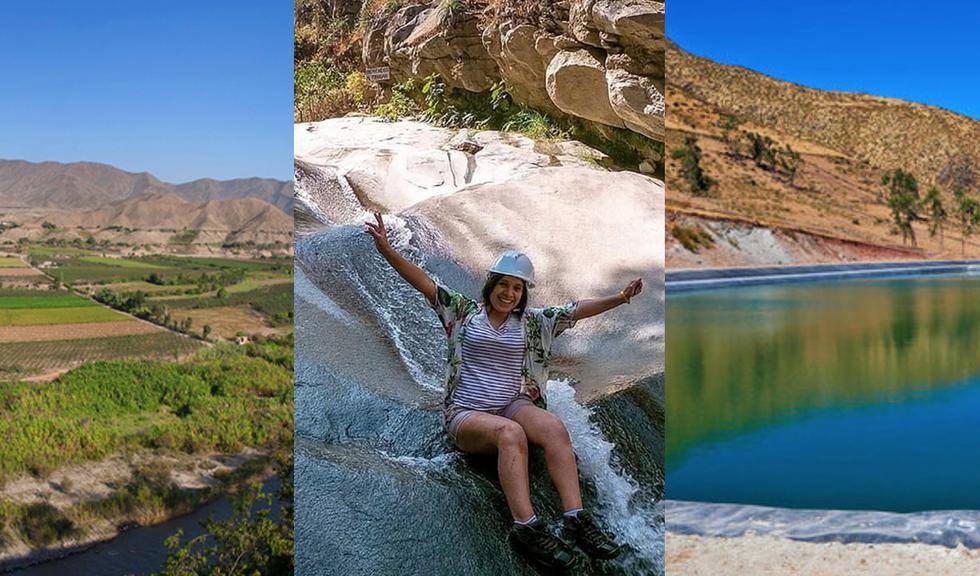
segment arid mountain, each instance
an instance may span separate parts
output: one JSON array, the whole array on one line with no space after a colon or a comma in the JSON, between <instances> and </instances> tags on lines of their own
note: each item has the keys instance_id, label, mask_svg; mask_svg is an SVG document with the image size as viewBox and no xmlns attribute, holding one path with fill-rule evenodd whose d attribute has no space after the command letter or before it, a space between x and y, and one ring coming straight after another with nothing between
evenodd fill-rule
<instances>
[{"instance_id":1,"label":"arid mountain","mask_svg":"<svg viewBox=\"0 0 980 576\"><path fill-rule=\"evenodd\" d=\"M210 179L201 179L178 185L174 187L175 192L186 200L194 202L205 202L213 200L225 200L243 198L258 198L275 206L288 214L292 214L292 203L293 197L292 182L261 178L248 178L221 181Z\"/></svg>"},{"instance_id":2,"label":"arid mountain","mask_svg":"<svg viewBox=\"0 0 980 576\"><path fill-rule=\"evenodd\" d=\"M724 65L687 53L672 43L667 50L667 154L668 267L770 264L898 258L951 258L980 256L980 243L975 235L961 242L961 230L954 218L953 181L975 185L980 159L980 121L934 107L878 96L816 90L786 82L740 67ZM898 167L912 173L918 181L920 198L935 184L949 215L941 233L931 237L925 207L919 209L920 220L913 223L915 242L903 242L886 204L887 191L881 177ZM683 153L692 137L701 153L700 165L712 183L706 190L692 191L689 178L682 172L682 159L669 156ZM761 159L753 146L753 138L769 150Z\"/></svg>"},{"instance_id":3,"label":"arid mountain","mask_svg":"<svg viewBox=\"0 0 980 576\"><path fill-rule=\"evenodd\" d=\"M213 200L224 200L244 198L257 198L269 203L288 214L292 212L292 182L258 178L237 179L224 181L201 179L178 185L163 182L148 173L130 173L108 165L89 162L67 163L49 162L35 163L17 160L0 160L0 206L10 208L51 208L67 210L90 209L112 202L147 194L173 193L190 202L201 203Z\"/></svg>"},{"instance_id":4,"label":"arid mountain","mask_svg":"<svg viewBox=\"0 0 980 576\"><path fill-rule=\"evenodd\" d=\"M254 198L227 200L213 200L200 204L188 202L173 192L165 192L141 195L117 201L92 210L51 212L36 220L25 222L26 227L42 226L44 220L62 228L104 228L113 226L122 228L160 230L191 230L233 232L260 229L267 232L288 233L293 228L292 218L267 202Z\"/></svg>"},{"instance_id":5,"label":"arid mountain","mask_svg":"<svg viewBox=\"0 0 980 576\"><path fill-rule=\"evenodd\" d=\"M669 70L667 77L669 86L742 119L804 141L813 142L886 170L900 168L910 171L922 182L935 183L939 174L951 159L961 155L971 158L975 165L980 165L980 124L977 120L939 108L896 99L862 94L818 90L779 80L741 67L718 64L686 52L672 44L667 59Z\"/></svg>"}]
</instances>

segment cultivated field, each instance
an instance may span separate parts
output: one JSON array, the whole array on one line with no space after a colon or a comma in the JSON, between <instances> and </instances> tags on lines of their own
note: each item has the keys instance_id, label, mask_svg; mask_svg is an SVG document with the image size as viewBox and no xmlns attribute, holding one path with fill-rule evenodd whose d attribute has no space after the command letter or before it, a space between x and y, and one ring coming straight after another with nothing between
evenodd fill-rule
<instances>
[{"instance_id":1,"label":"cultivated field","mask_svg":"<svg viewBox=\"0 0 980 576\"><path fill-rule=\"evenodd\" d=\"M30 262L41 267L58 284L68 285L109 306L172 330L210 339L232 338L239 334L258 335L286 334L291 331L293 302L292 293L292 259L287 257L244 259L175 256L171 255L117 256L73 246L30 245L26 250ZM4 313L0 303L0 327L48 323L73 323L120 320L106 312L48 312L43 314L31 313L29 321L19 312Z\"/></svg>"},{"instance_id":2,"label":"cultivated field","mask_svg":"<svg viewBox=\"0 0 980 576\"><path fill-rule=\"evenodd\" d=\"M0 423L0 553L0 563L33 550L91 542L117 534L121 526L153 524L190 511L246 481L266 475L274 454L292 452L292 259L288 257L243 259L134 254L146 251L146 245L99 245L84 237L67 243L59 239L16 244L0 257ZM242 333L256 338L243 346L224 341Z\"/></svg>"},{"instance_id":3,"label":"cultivated field","mask_svg":"<svg viewBox=\"0 0 980 576\"><path fill-rule=\"evenodd\" d=\"M35 283L44 283L47 279L45 276L36 270L30 267L18 256L0 256L0 283L9 286L13 285L18 286L24 285L29 286Z\"/></svg>"},{"instance_id":4,"label":"cultivated field","mask_svg":"<svg viewBox=\"0 0 980 576\"><path fill-rule=\"evenodd\" d=\"M111 323L131 320L123 314L101 306L91 300L77 296L66 291L52 290L40 290L8 289L0 291L0 341L11 341L16 340L17 327L27 327L42 326L54 337L60 338L61 329L78 324Z\"/></svg>"},{"instance_id":5,"label":"cultivated field","mask_svg":"<svg viewBox=\"0 0 980 576\"><path fill-rule=\"evenodd\" d=\"M90 361L129 358L155 358L172 360L186 356L202 346L200 342L188 337L156 329L152 333L62 340L7 342L0 343L0 372L38 372L70 368Z\"/></svg>"},{"instance_id":6,"label":"cultivated field","mask_svg":"<svg viewBox=\"0 0 980 576\"><path fill-rule=\"evenodd\" d=\"M95 338L110 336L119 336L162 332L162 328L151 323L132 319L127 319L120 321L28 326L10 326L0 328L0 342L31 342L47 340L61 340Z\"/></svg>"},{"instance_id":7,"label":"cultivated field","mask_svg":"<svg viewBox=\"0 0 980 576\"><path fill-rule=\"evenodd\" d=\"M21 268L26 267L24 263L19 257L13 256L0 256L0 269L5 268Z\"/></svg>"},{"instance_id":8,"label":"cultivated field","mask_svg":"<svg viewBox=\"0 0 980 576\"><path fill-rule=\"evenodd\" d=\"M0 309L39 309L97 307L96 303L65 291L44 291L25 289L2 289L0 293Z\"/></svg>"},{"instance_id":9,"label":"cultivated field","mask_svg":"<svg viewBox=\"0 0 980 576\"><path fill-rule=\"evenodd\" d=\"M234 339L236 335L241 334L253 335L257 334L268 335L273 335L279 332L276 328L269 326L263 316L246 307L238 306L221 306L217 307L183 310L176 316L190 318L194 327L210 326L210 338Z\"/></svg>"},{"instance_id":10,"label":"cultivated field","mask_svg":"<svg viewBox=\"0 0 980 576\"><path fill-rule=\"evenodd\" d=\"M0 289L0 373L6 380L39 374L53 375L60 371L89 361L137 357L179 359L200 347L200 343L188 337L172 333L150 323L134 319L125 314L63 289L48 289Z\"/></svg>"}]
</instances>

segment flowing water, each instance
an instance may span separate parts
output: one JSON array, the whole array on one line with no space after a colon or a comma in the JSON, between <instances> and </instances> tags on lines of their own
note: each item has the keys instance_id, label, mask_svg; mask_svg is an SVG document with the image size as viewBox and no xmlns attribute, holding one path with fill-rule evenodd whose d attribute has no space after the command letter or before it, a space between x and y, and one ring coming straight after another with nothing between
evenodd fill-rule
<instances>
[{"instance_id":1,"label":"flowing water","mask_svg":"<svg viewBox=\"0 0 980 576\"><path fill-rule=\"evenodd\" d=\"M980 340L980 277L969 274L754 287L670 295L668 302L667 490L670 500L766 506L787 509L878 511L885 513L921 513L925 516L888 516L886 523L936 527L936 511L980 511L980 492L976 491L980 470ZM948 516L950 529L974 532L980 513L960 512ZM689 528L697 524L687 503L675 510ZM724 517L746 513L735 508L713 509ZM667 512L673 527L674 507ZM834 532L824 524L820 534Z\"/></svg>"},{"instance_id":2,"label":"flowing water","mask_svg":"<svg viewBox=\"0 0 980 576\"><path fill-rule=\"evenodd\" d=\"M153 574L161 570L169 551L163 542L178 530L183 530L182 543L186 544L189 540L205 533L202 523L210 517L219 521L227 519L232 513L232 505L228 498L221 498L191 513L157 525L131 529L109 541L92 546L76 554L9 572L13 576L58 576L71 575L102 576L137 576ZM280 485L276 478L266 482L263 488L264 492L275 494ZM278 513L278 503L274 498L271 509L274 518Z\"/></svg>"},{"instance_id":3,"label":"flowing water","mask_svg":"<svg viewBox=\"0 0 980 576\"><path fill-rule=\"evenodd\" d=\"M297 575L426 573L431 574L536 574L505 540L511 522L496 475L494 458L463 456L451 446L442 428L441 404L446 338L435 316L418 293L401 279L377 253L362 224L333 222L323 219L297 240L296 297L296 549ZM575 574L663 574L663 482L663 378L654 371L650 376L599 396L586 407L575 400L575 380L568 377L548 383L551 407L567 424L579 458L585 500L601 520L629 549L619 560L582 566ZM473 295L479 291L479 278L449 259L450 246L419 217L385 215L393 245L442 283ZM561 507L548 478L542 453L531 457L532 497L540 514L555 528ZM312 188L324 185L322 178L297 183ZM615 369L609 369L609 381L615 380Z\"/></svg>"}]
</instances>

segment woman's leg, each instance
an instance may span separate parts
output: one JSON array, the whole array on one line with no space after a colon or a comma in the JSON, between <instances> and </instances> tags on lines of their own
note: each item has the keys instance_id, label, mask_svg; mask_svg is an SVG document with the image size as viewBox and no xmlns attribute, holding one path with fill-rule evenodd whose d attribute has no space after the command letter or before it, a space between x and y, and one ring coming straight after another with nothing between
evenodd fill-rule
<instances>
[{"instance_id":1,"label":"woman's leg","mask_svg":"<svg viewBox=\"0 0 980 576\"><path fill-rule=\"evenodd\" d=\"M514 519L520 521L525 521L531 518L534 514L530 499L527 455L528 457L527 438L521 425L509 419L481 412L477 412L463 420L456 432L456 444L463 452L481 454L498 453L498 474L509 508Z\"/></svg>"},{"instance_id":2,"label":"woman's leg","mask_svg":"<svg viewBox=\"0 0 980 576\"><path fill-rule=\"evenodd\" d=\"M581 509L582 505L577 466L569 435L562 421L557 416L528 403L520 408L510 417L522 427L528 441L543 448L550 476L559 494L564 510Z\"/></svg>"}]
</instances>

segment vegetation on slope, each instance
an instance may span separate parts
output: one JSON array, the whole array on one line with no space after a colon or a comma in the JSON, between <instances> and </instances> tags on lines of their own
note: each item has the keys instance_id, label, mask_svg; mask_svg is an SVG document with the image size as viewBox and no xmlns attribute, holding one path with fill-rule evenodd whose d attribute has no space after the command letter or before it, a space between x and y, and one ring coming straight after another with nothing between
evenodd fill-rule
<instances>
[{"instance_id":1,"label":"vegetation on slope","mask_svg":"<svg viewBox=\"0 0 980 576\"><path fill-rule=\"evenodd\" d=\"M386 86L369 81L361 70L359 45L366 23L373 18L392 14L404 1L366 1L357 19L333 16L322 6L312 2L297 3L295 31L294 121L299 122L317 121L354 112L380 116L391 120L416 119L441 126L519 132L536 140L575 139L606 154L610 159L607 167L635 170L644 159L650 161L659 177L663 175L663 145L629 130L605 127L600 132L575 118L557 118L542 111L514 102L505 83L500 82L484 92L475 93L450 86L439 76L411 78ZM540 16L541 6L534 2L505 7L503 2L490 2L488 14L507 9L509 15L531 21ZM484 10L488 3L455 1L449 3L448 10Z\"/></svg>"},{"instance_id":2,"label":"vegetation on slope","mask_svg":"<svg viewBox=\"0 0 980 576\"><path fill-rule=\"evenodd\" d=\"M129 480L103 499L81 501L67 508L0 500L0 550L18 539L36 548L85 535L85 527L100 519L116 524L157 522L178 513L185 513L241 482L257 475L269 464L269 457L255 458L231 472L217 476L218 484L202 489L180 488L173 480L169 465L158 459L167 455L234 454L250 446L287 454L292 448L292 335L242 347L223 345L204 350L188 362L180 364L141 360L88 363L43 386L21 383L0 387L0 431L6 440L0 447L0 482L28 473L42 478L67 465L99 461L111 455L149 453L158 458L145 460ZM71 491L68 481L61 479L60 491Z\"/></svg>"}]
</instances>

